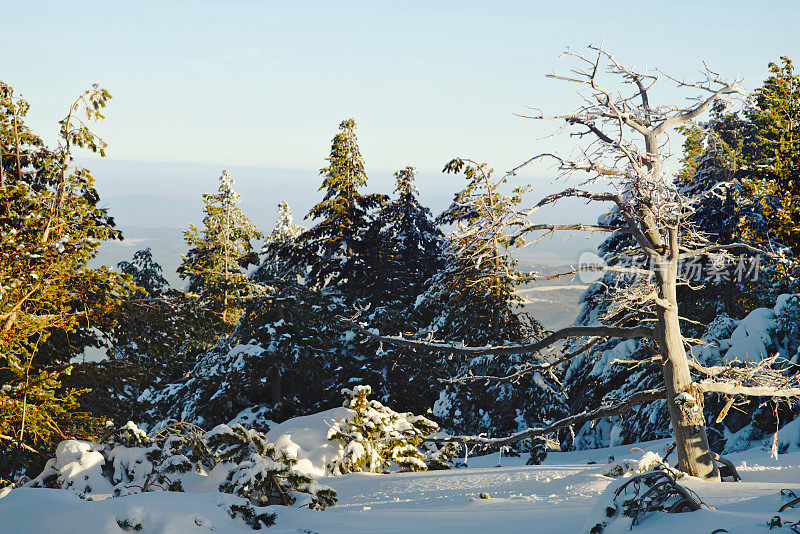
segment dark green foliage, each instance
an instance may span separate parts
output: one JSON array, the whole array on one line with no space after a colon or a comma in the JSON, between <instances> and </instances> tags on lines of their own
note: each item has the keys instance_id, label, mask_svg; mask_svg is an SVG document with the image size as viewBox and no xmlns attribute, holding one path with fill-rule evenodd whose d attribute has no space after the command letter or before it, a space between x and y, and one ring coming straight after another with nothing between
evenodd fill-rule
<instances>
[{"instance_id":1,"label":"dark green foliage","mask_svg":"<svg viewBox=\"0 0 800 534\"><path fill-rule=\"evenodd\" d=\"M274 445L266 441L266 436L254 430L249 430L240 425L220 425L204 436L204 441L217 464L230 464L226 480L219 487L220 491L233 494L247 499L255 506L261 507L275 504L288 506L294 504L296 498L290 493L297 492L307 493L313 495L308 508L317 509L324 509L337 503L336 493L331 489L315 483L311 477L291 469L298 461L283 451L278 451Z\"/></svg>"},{"instance_id":2,"label":"dark green foliage","mask_svg":"<svg viewBox=\"0 0 800 534\"><path fill-rule=\"evenodd\" d=\"M296 282L275 285L271 294L253 298L249 302L245 313L233 333L201 356L193 372L179 385L154 391L151 398L157 404L159 417L182 419L209 426L229 421L244 409L257 407L263 418L279 421L340 405L339 389L353 377L381 381L382 377L372 369L378 343L352 335L339 317L352 311L343 305L335 292L310 290Z\"/></svg>"},{"instance_id":3,"label":"dark green foliage","mask_svg":"<svg viewBox=\"0 0 800 534\"><path fill-rule=\"evenodd\" d=\"M144 420L150 403L138 401L141 393L148 388L180 379L193 368L199 354L213 346L219 333L219 319L194 296L171 288L161 274L161 267L155 262L148 249L136 252L132 262L121 262L118 266L121 271L132 278L132 295L118 307L115 326L106 335L108 359L101 361L76 364L76 371L63 382L72 387L91 390L82 396L82 405L94 415L110 419L119 424L131 420Z\"/></svg>"},{"instance_id":4,"label":"dark green foliage","mask_svg":"<svg viewBox=\"0 0 800 534\"><path fill-rule=\"evenodd\" d=\"M117 268L124 274L131 276L133 283L140 288L149 296L156 297L162 294L168 289L169 285L167 281L162 275L162 268L152 257L151 249L149 247L135 253L131 262L125 261L118 263Z\"/></svg>"},{"instance_id":5,"label":"dark green foliage","mask_svg":"<svg viewBox=\"0 0 800 534\"><path fill-rule=\"evenodd\" d=\"M108 357L112 360L122 362L146 374L139 389L158 383L179 379L194 366L198 354L213 345L221 328L217 314L207 306L203 300L194 295L171 288L168 283L161 275L161 266L152 259L150 249L135 252L133 262L122 262L117 265L119 269L133 278L137 291L122 307L117 318L117 322L109 337Z\"/></svg>"},{"instance_id":6,"label":"dark green foliage","mask_svg":"<svg viewBox=\"0 0 800 534\"><path fill-rule=\"evenodd\" d=\"M777 195L781 202L781 207L767 206L771 233L781 242L792 248L796 255L800 252L800 76L795 71L791 60L785 56L780 58L779 63L771 62L769 66L771 74L755 93L755 106L745 111L742 129L744 139L741 154L742 162L739 171L742 176L742 181L752 196L771 194Z\"/></svg>"},{"instance_id":7,"label":"dark green foliage","mask_svg":"<svg viewBox=\"0 0 800 534\"><path fill-rule=\"evenodd\" d=\"M528 447L529 458L526 461L526 465L539 465L547 458L547 448L545 440L542 438L533 438Z\"/></svg>"},{"instance_id":8,"label":"dark green foliage","mask_svg":"<svg viewBox=\"0 0 800 534\"><path fill-rule=\"evenodd\" d=\"M362 195L358 190L366 184L363 161L358 150L354 121L344 121L332 144L329 166L322 170L324 198L308 216L321 220L307 232L293 223L288 204L280 203L278 222L264 245L261 263L250 279L261 285L263 294L250 299L241 321L232 335L201 356L197 367L181 385L145 395L156 402L158 416L186 419L206 424L227 422L245 408L260 421L281 420L339 405L339 389L349 384L370 382L380 400L417 413L427 410L439 394L436 379L444 370L436 359L416 351L381 347L374 341L355 335L339 318L354 315L353 305L368 307L363 318L390 333L416 329L421 322L413 306L424 283L441 264L438 251L440 234L428 211L416 199L412 167L398 172L397 200L385 204L383 195ZM369 211L384 206L377 214Z\"/></svg>"},{"instance_id":9,"label":"dark green foliage","mask_svg":"<svg viewBox=\"0 0 800 534\"><path fill-rule=\"evenodd\" d=\"M444 267L429 279L424 297L419 307L423 309L432 308L437 337L450 341L459 341L471 346L476 346L530 338L541 332L541 326L524 313L518 313L522 307L519 298L514 295L519 274L515 269L517 262L509 256L510 251L522 244L511 245L509 239L498 226L500 214L504 209L513 207L520 201L523 190L515 189L510 196L502 193L508 177L497 179L485 163L480 164L458 158L451 161L445 168L446 172L463 173L467 181L466 189L457 194L451 207L438 217L438 223L455 225L454 233L449 236L444 254Z\"/></svg>"},{"instance_id":10,"label":"dark green foliage","mask_svg":"<svg viewBox=\"0 0 800 534\"><path fill-rule=\"evenodd\" d=\"M143 524L137 521L128 519L117 519L117 523L120 528L126 530L141 531L143 528Z\"/></svg>"},{"instance_id":11,"label":"dark green foliage","mask_svg":"<svg viewBox=\"0 0 800 534\"><path fill-rule=\"evenodd\" d=\"M251 504L233 504L228 509L228 513L231 518L240 518L249 526L254 530L259 530L263 527L269 527L275 525L276 513L258 513Z\"/></svg>"},{"instance_id":12,"label":"dark green foliage","mask_svg":"<svg viewBox=\"0 0 800 534\"><path fill-rule=\"evenodd\" d=\"M102 443L67 441L61 443L57 449L57 457L50 460L41 474L29 482L28 486L76 490L82 498L90 498L92 493L110 493L115 497L154 491L183 491L182 478L189 473L217 472L208 476L226 475L218 491L238 496L244 502L229 504L227 511L231 517L240 517L255 530L274 524L275 514L262 512L261 508L271 505L292 505L300 494L307 494L309 509L323 509L337 502L336 492L328 487L319 485L310 476L292 469L297 460L284 450L278 451L275 445L267 442L265 435L238 425L219 425L207 433L195 426L177 423L162 427L149 435L129 421L125 426L108 431ZM120 526L136 529L136 522L121 520Z\"/></svg>"},{"instance_id":13,"label":"dark green foliage","mask_svg":"<svg viewBox=\"0 0 800 534\"><path fill-rule=\"evenodd\" d=\"M294 223L291 209L286 202L279 202L278 207L278 218L274 227L263 246L261 253L261 263L251 276L252 280L257 283L269 286L281 281L290 282L302 275L302 269L291 261L298 252L298 246L297 239L304 229Z\"/></svg>"},{"instance_id":14,"label":"dark green foliage","mask_svg":"<svg viewBox=\"0 0 800 534\"><path fill-rule=\"evenodd\" d=\"M420 204L417 198L418 191L414 183L416 169L410 165L395 173L397 198L384 204L377 217L381 233L381 246L384 250L380 263L382 288L379 297L381 310L370 320L370 324L380 323L380 331L389 334L399 333L413 322L425 324L426 318L409 316L408 311L414 309L415 300L424 290L424 286L442 266L442 246L444 237L428 209Z\"/></svg>"}]
</instances>

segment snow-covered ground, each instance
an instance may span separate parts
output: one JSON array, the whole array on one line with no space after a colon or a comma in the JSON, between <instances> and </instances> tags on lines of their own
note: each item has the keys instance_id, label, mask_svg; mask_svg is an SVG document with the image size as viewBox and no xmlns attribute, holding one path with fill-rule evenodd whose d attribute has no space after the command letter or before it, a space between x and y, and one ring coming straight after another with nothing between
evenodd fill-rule
<instances>
[{"instance_id":1,"label":"snow-covered ground","mask_svg":"<svg viewBox=\"0 0 800 534\"><path fill-rule=\"evenodd\" d=\"M382 475L358 473L319 479L337 490L340 504L325 511L272 507L278 513L277 524L269 529L272 533L385 533L444 532L474 533L545 532L549 534L573 534L585 531L588 518L605 488L613 479L601 475L611 454L617 459L641 457L630 445L598 450L550 454L542 466L524 466L524 458L503 458L498 468L498 454L471 458L467 469ZM141 534L175 534L213 532L221 534L251 532L247 527L230 519L222 507L231 497L217 493L148 493L96 501L81 500L71 491L46 489L19 488L0 494L0 531L4 534L42 533L63 534L117 534L134 530L122 528L118 523L142 524ZM800 496L800 452L784 454L774 461L765 450L756 449L730 455L744 482L715 484L684 478L681 483L690 487L709 505L719 507L686 514L649 514L632 532L710 534L717 529L726 529L730 534L768 532L767 522L781 506L780 489L790 489ZM665 441L638 444L642 450L663 451ZM780 513L784 521L800 521L800 510ZM629 531L624 524L612 524L605 533ZM786 527L776 532L793 532Z\"/></svg>"}]
</instances>

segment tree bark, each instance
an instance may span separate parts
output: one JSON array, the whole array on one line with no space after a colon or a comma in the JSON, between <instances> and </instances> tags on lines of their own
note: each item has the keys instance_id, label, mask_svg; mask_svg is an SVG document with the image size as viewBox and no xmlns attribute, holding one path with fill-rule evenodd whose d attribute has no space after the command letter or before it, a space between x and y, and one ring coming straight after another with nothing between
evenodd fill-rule
<instances>
[{"instance_id":1,"label":"tree bark","mask_svg":"<svg viewBox=\"0 0 800 534\"><path fill-rule=\"evenodd\" d=\"M719 472L712 458L708 442L703 411L703 391L692 385L689 366L680 329L676 293L677 264L676 257L672 256L659 261L658 277L662 302L658 306L656 336L662 358L662 369L671 423L676 440L679 463L678 468L687 474L708 480L720 481ZM688 396L678 397L685 392Z\"/></svg>"}]
</instances>

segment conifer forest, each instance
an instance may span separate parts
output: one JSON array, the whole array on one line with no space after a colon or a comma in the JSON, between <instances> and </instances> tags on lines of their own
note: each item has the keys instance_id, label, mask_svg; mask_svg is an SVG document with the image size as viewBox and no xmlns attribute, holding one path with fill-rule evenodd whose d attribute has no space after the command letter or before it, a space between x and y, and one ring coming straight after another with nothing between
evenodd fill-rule
<instances>
[{"instance_id":1,"label":"conifer forest","mask_svg":"<svg viewBox=\"0 0 800 534\"><path fill-rule=\"evenodd\" d=\"M379 142L359 119L357 105L342 105L312 148L318 169L255 198L241 189L235 160L196 180L206 188L172 255L129 232L104 195L104 161L113 160L114 136L105 135L118 100L113 83L85 85L79 94L63 93L55 116L50 103L37 110L39 92L10 78L0 81L0 533L235 533L266 529L278 532L437 532L667 533L680 529L698 534L800 532L800 128L800 74L789 55L758 58L762 79L743 78L728 55L719 67L705 50L669 69L636 64L610 40L567 48L551 72L534 72L550 93L502 104L520 128L545 128L550 137L532 139L508 169L484 160L480 150L453 153L443 142L436 176L392 146L393 171L372 170L370 149ZM574 260L549 263L537 255L576 243L589 243ZM540 304L557 289L573 296L565 320ZM250 90L232 85L206 106L231 107ZM450 196L434 209L424 193L436 179ZM219 123L219 138L249 144L233 122ZM292 186L309 202L298 209L284 193ZM225 161L227 141L220 141L212 161ZM98 62L93 75L112 73Z\"/></svg>"}]
</instances>

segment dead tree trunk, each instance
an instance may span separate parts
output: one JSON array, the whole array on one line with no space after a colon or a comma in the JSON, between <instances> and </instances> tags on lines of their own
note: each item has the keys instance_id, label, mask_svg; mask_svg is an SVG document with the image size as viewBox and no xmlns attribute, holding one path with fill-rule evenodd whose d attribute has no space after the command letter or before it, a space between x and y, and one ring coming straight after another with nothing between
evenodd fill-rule
<instances>
[{"instance_id":1,"label":"dead tree trunk","mask_svg":"<svg viewBox=\"0 0 800 534\"><path fill-rule=\"evenodd\" d=\"M658 324L656 328L656 337L662 358L662 370L671 424L676 440L680 470L694 476L719 481L719 473L712 459L707 436L703 411L703 397L702 392L694 390L688 362L680 329L676 295L677 261L673 257L664 259L658 263L658 275L661 299L657 311Z\"/></svg>"}]
</instances>

